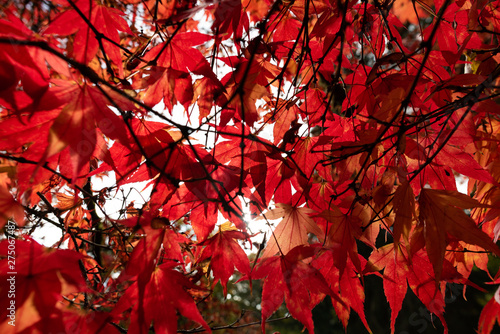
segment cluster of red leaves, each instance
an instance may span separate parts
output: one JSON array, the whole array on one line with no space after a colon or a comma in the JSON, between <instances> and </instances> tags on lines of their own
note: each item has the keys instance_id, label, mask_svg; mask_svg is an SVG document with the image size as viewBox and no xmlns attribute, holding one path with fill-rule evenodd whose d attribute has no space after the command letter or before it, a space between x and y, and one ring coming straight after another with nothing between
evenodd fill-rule
<instances>
[{"instance_id":1,"label":"cluster of red leaves","mask_svg":"<svg viewBox=\"0 0 500 334\"><path fill-rule=\"evenodd\" d=\"M377 275L383 279L384 292L391 309L391 333L409 287L446 330L444 293L447 282L479 287L468 279L474 266L488 273L494 285L500 283L500 272L488 272L489 258L500 255L496 241L500 234L500 122L498 101L500 1L460 0L419 1L233 0L212 1L62 0L25 2L10 0L0 7L0 225L7 238L0 243L1 333L99 332L177 333L179 316L190 319L210 333L207 316L199 312L199 303L209 299L214 286L220 281L225 293L231 276L262 281L261 325L264 332L267 319L285 302L290 314L313 333L312 309L328 295L344 327L353 309L370 332L364 309L364 275ZM108 202L122 190L144 181L152 191L139 208L125 198L119 216L111 216ZM242 245L249 245L257 221L280 220L252 264ZM500 318L499 292L485 306L477 325L480 333L490 333ZM31 238L43 223L57 226L63 235L57 245L46 249ZM11 264L16 270L16 327L9 326L7 312ZM457 192L456 177L460 174L469 178L467 195ZM100 177L114 182L112 186L96 191L92 187ZM362 243L373 250L366 258L357 250ZM17 223L15 234L6 226ZM9 247L15 239L14 259ZM229 222L218 226L221 216Z\"/></svg>"}]
</instances>

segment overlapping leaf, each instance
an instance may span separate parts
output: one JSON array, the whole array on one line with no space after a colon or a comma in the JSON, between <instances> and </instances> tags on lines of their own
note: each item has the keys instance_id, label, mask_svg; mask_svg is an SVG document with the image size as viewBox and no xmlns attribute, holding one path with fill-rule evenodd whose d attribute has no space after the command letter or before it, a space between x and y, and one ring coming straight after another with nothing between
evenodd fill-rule
<instances>
[{"instance_id":1,"label":"overlapping leaf","mask_svg":"<svg viewBox=\"0 0 500 334\"><path fill-rule=\"evenodd\" d=\"M79 260L83 259L82 255L75 251L67 250L56 250L45 248L32 239L20 240L11 239L0 242L0 263L1 275L0 290L4 297L0 303L2 307L2 320L0 327L4 333L15 333L23 330L31 332L48 332L57 329L64 330L63 308L59 305L63 300L63 296L67 294L86 290L86 285L79 266ZM8 316L11 300L15 300L15 320L18 328L7 323L11 320ZM11 284L14 288L15 299L7 298L8 291L12 291Z\"/></svg>"},{"instance_id":2,"label":"overlapping leaf","mask_svg":"<svg viewBox=\"0 0 500 334\"><path fill-rule=\"evenodd\" d=\"M136 333L148 333L151 323L157 332L172 334L177 333L177 312L186 317L197 322L203 326L207 332L211 333L210 328L200 314L193 299L187 290L190 289L197 289L196 285L192 284L182 273L174 269L175 263L165 263L154 269L149 279L141 290L141 282L136 282L129 287L119 301L113 311L113 315L117 317L123 312L129 309L132 309L129 331Z\"/></svg>"},{"instance_id":3,"label":"overlapping leaf","mask_svg":"<svg viewBox=\"0 0 500 334\"><path fill-rule=\"evenodd\" d=\"M473 208L479 206L478 202L465 195L455 192L440 190L422 189L419 200L420 210L419 218L420 222L424 227L424 233L426 250L434 270L436 281L440 280L447 241L447 233L470 244L477 245L500 256L500 249L493 242L489 236L478 228L476 224L463 210Z\"/></svg>"},{"instance_id":4,"label":"overlapping leaf","mask_svg":"<svg viewBox=\"0 0 500 334\"><path fill-rule=\"evenodd\" d=\"M312 308L327 295L345 328L354 309L369 332L372 314L365 314L365 273L380 276L391 311L389 326L394 333L408 286L428 310L438 317L447 331L444 315L444 284L451 282L478 287L468 280L474 266L489 273L498 251L499 156L498 85L500 57L497 53L500 21L497 2L473 1L308 1L227 0L216 2L137 0L48 0L31 2L11 1L1 4L0 40L0 227L11 219L30 228L16 228L18 325L15 332L82 332L127 331L131 333L196 331L214 328L231 330L257 321L248 311L234 326L229 324L239 313L235 297L225 300L220 314L214 286L219 280L226 294L231 275L262 280L261 327L284 300L290 314L313 332ZM270 223L278 222L252 267L240 243L257 224L247 218L263 214ZM37 231L43 223L61 228L60 245L74 250L51 252L20 235ZM487 303L479 322L479 332L492 332L498 319L498 298ZM457 194L456 173L469 177L468 195ZM213 230L222 216L239 230ZM188 117L180 118L176 109L180 105ZM3 320L0 331L12 330ZM121 197L121 208L110 205ZM366 245L373 250L367 262ZM0 244L4 258L6 242Z\"/></svg>"},{"instance_id":5,"label":"overlapping leaf","mask_svg":"<svg viewBox=\"0 0 500 334\"><path fill-rule=\"evenodd\" d=\"M96 4L94 1L81 0L69 3L77 8L70 8L57 17L45 31L44 34L55 34L61 36L68 36L76 33L73 45L74 53L74 58L79 62L86 64L92 61L96 55L100 47L102 52L117 66L120 76L123 77L123 69L121 56L119 31L133 34L123 16L122 12L116 9ZM110 39L107 40L96 34L96 31Z\"/></svg>"},{"instance_id":6,"label":"overlapping leaf","mask_svg":"<svg viewBox=\"0 0 500 334\"><path fill-rule=\"evenodd\" d=\"M69 146L71 155L75 162L73 166L74 174L77 174L94 153L98 141L96 128L100 129L105 135L124 144L129 143L124 122L107 106L113 104L128 110L134 109L134 105L125 99L108 91L107 93L87 84L62 84L56 94L66 103L52 125L49 134L46 156L49 157L54 154Z\"/></svg>"},{"instance_id":7,"label":"overlapping leaf","mask_svg":"<svg viewBox=\"0 0 500 334\"><path fill-rule=\"evenodd\" d=\"M311 310L318 301L316 297L320 294L331 296L341 303L343 303L331 290L324 278L318 270L302 261L305 258L311 257L314 253L314 249L304 246L297 246L285 255L274 256L266 258L261 262L256 270L252 274L251 278L256 279L261 279L265 278L263 286L262 299L262 330L265 334L265 320L271 316L274 312L282 303L284 299L291 315L302 323L308 329L309 333L314 333L314 327Z\"/></svg>"}]
</instances>

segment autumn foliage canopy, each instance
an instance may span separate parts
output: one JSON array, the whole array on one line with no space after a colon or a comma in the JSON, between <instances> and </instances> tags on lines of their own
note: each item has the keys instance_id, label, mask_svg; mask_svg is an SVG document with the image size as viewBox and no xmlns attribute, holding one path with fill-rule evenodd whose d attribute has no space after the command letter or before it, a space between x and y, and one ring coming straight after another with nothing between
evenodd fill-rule
<instances>
[{"instance_id":1,"label":"autumn foliage canopy","mask_svg":"<svg viewBox=\"0 0 500 334\"><path fill-rule=\"evenodd\" d=\"M251 327L262 332L281 306L310 333L314 332L312 309L327 298L344 327L355 314L371 333L365 310L366 278L379 276L390 311L387 329L394 334L405 297L412 291L447 333L445 295L447 283L461 283L464 295L473 288L488 293L476 330L489 334L500 319L500 293L489 293L477 284L489 283L494 292L500 283L498 239L500 235L500 1L468 0L362 0L168 0L5 0L0 6L0 294L0 333L185 333ZM240 315L232 324L220 315L236 307L230 298L215 298L219 287L225 297L232 285L245 285L259 301L257 316ZM486 282L470 280L472 271L483 271ZM15 299L6 297L13 287L11 277L15 277ZM15 301L15 327L8 308ZM457 180L469 180L460 193Z\"/></svg>"}]
</instances>

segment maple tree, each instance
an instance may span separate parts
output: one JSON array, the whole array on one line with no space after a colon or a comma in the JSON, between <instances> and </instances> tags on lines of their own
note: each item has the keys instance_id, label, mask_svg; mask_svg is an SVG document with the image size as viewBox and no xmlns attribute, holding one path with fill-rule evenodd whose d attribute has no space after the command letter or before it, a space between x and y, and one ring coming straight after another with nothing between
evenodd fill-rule
<instances>
[{"instance_id":1,"label":"maple tree","mask_svg":"<svg viewBox=\"0 0 500 334\"><path fill-rule=\"evenodd\" d=\"M464 294L472 288L485 292L484 307L475 327L479 333L491 333L500 319L500 271L498 267L500 226L500 97L500 7L499 0L389 0L385 1L315 0L224 0L218 1L166 0L6 0L0 6L0 227L3 233L0 249L0 332L164 333L236 330L243 327L266 331L276 310L283 306L310 333L314 332L312 309L327 298L346 329L353 310L370 333L365 307L366 280L377 275L391 312L388 327L394 333L409 288L446 331L446 284L460 283ZM228 294L228 287L244 284L261 293L260 315L240 313ZM40 244L47 225L57 228L60 237L55 244ZM471 278L474 271L483 271L489 279L479 283ZM465 194L457 190L458 177L469 179ZM16 309L14 327L8 308L13 299ZM222 298L215 297L218 284L222 285ZM483 283L491 284L491 292L484 291ZM230 322L223 313L235 315Z\"/></svg>"}]
</instances>

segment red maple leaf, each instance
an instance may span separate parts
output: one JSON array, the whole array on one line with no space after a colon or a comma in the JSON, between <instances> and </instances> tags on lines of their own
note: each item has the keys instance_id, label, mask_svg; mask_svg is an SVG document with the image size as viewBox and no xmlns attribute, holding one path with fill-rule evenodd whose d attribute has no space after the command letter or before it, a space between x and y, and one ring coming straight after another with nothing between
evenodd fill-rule
<instances>
[{"instance_id":1,"label":"red maple leaf","mask_svg":"<svg viewBox=\"0 0 500 334\"><path fill-rule=\"evenodd\" d=\"M117 66L120 77L123 77L123 69L121 56L119 31L125 32L132 35L133 34L123 16L122 12L116 9L98 5L93 1L81 0L73 2L68 1L72 8L65 11L54 19L54 20L44 32L47 35L53 34L61 36L68 36L76 33L73 45L73 57L79 62L87 64L93 59L102 45L101 51ZM101 37L106 36L109 40Z\"/></svg>"},{"instance_id":2,"label":"red maple leaf","mask_svg":"<svg viewBox=\"0 0 500 334\"><path fill-rule=\"evenodd\" d=\"M156 332L172 334L177 333L177 312L186 317L197 322L203 326L207 332L211 333L210 328L200 314L192 297L189 292L189 289L200 289L192 283L180 272L174 269L177 263L164 263L153 270L148 281L133 283L125 292L112 312L112 316L119 317L125 310L132 309L129 330L134 333L148 333L152 322Z\"/></svg>"},{"instance_id":3,"label":"red maple leaf","mask_svg":"<svg viewBox=\"0 0 500 334\"><path fill-rule=\"evenodd\" d=\"M483 334L487 334L491 333L496 323L500 324L500 301L499 303L500 298L499 294L500 289L498 289L493 298L491 298L489 302L485 305L481 313L479 320L479 326L478 333Z\"/></svg>"},{"instance_id":4,"label":"red maple leaf","mask_svg":"<svg viewBox=\"0 0 500 334\"><path fill-rule=\"evenodd\" d=\"M105 135L112 139L120 141L124 145L128 144L127 130L124 123L108 106L113 104L125 110L134 109L134 105L124 98L108 90L100 90L88 84L74 84L61 82L59 87L55 89L54 96L64 103L59 114L54 120L49 132L48 143L46 153L46 158L61 151L68 146L73 160L73 175L78 175L84 165L94 153L98 142L97 136L101 134L96 130L99 129Z\"/></svg>"},{"instance_id":5,"label":"red maple leaf","mask_svg":"<svg viewBox=\"0 0 500 334\"><path fill-rule=\"evenodd\" d=\"M338 303L345 304L331 290L324 278L318 270L312 266L302 261L314 255L315 251L312 247L304 246L297 246L285 255L275 256L266 258L259 263L257 268L251 275L251 279L264 279L262 294L262 330L265 334L265 322L282 303L284 298L288 309L293 317L298 320L308 329L309 333L314 333L314 327L311 311L318 301L317 295L329 295L337 299Z\"/></svg>"},{"instance_id":6,"label":"red maple leaf","mask_svg":"<svg viewBox=\"0 0 500 334\"><path fill-rule=\"evenodd\" d=\"M0 326L2 332L11 333L23 330L30 332L48 332L57 329L64 331L63 307L62 306L63 296L72 293L86 290L86 285L79 266L79 261L85 258L76 251L66 250L56 250L44 247L31 239L17 239L10 238L0 243L0 290L5 297L15 286L13 291L15 298L2 298L0 304L2 308L1 314L3 320ZM10 319L8 308L15 299L15 320L18 328L13 327L7 323Z\"/></svg>"},{"instance_id":7,"label":"red maple leaf","mask_svg":"<svg viewBox=\"0 0 500 334\"><path fill-rule=\"evenodd\" d=\"M347 328L351 308L357 312L366 328L371 333L370 329L367 322L364 310L365 293L360 278L361 273L357 272L352 261L348 259L342 272L338 268L342 266L337 263L338 259L337 253L339 250L335 248L320 250L318 257L312 261L312 265L320 271L329 285L336 297L331 297L332 304L336 312L344 327Z\"/></svg>"},{"instance_id":8,"label":"red maple leaf","mask_svg":"<svg viewBox=\"0 0 500 334\"><path fill-rule=\"evenodd\" d=\"M221 231L212 237L199 244L205 246L198 260L200 262L210 258L210 264L214 277L214 285L220 280L224 290L224 294L227 294L227 283L230 277L234 272L235 266L241 274L247 275L250 271L250 266L248 258L246 254L236 240L245 240L249 238L248 234L232 230L227 231Z\"/></svg>"},{"instance_id":9,"label":"red maple leaf","mask_svg":"<svg viewBox=\"0 0 500 334\"><path fill-rule=\"evenodd\" d=\"M422 189L419 200L420 208L419 220L424 227L424 233L426 250L434 270L436 281L440 280L446 246L447 233L470 244L474 244L491 251L500 257L500 250L486 233L479 229L476 224L463 210L476 207L480 205L476 200L472 199L466 195L456 192L440 190Z\"/></svg>"},{"instance_id":10,"label":"red maple leaf","mask_svg":"<svg viewBox=\"0 0 500 334\"><path fill-rule=\"evenodd\" d=\"M285 302L290 314L313 332L312 309L327 296L345 329L353 310L369 332L373 317L386 315L373 311L372 294L385 294L390 310L388 326L394 333L409 289L444 326L445 294L448 282L480 288L468 279L478 269L489 275L500 252L496 242L500 234L499 67L498 39L500 20L497 1L308 1L230 0L198 2L194 0L57 0L0 2L0 224L7 240L0 241L0 293L10 293L9 270L16 270L16 297L0 299L1 315L6 316L8 303L16 302L16 327L1 319L0 332L182 332L218 330L230 331L257 323L252 311L238 317L242 286L228 286L231 277L262 281L261 327L274 327L267 319ZM253 219L260 216L277 225L255 254L246 254L241 243L249 240L246 230L264 228ZM499 292L484 308L477 329L482 333L493 332L499 317ZM48 225L59 230L58 243L48 249L25 235L39 236ZM376 274L384 289L372 291L365 274ZM467 194L458 194L458 181L468 177ZM220 282L226 298L219 298L216 283Z\"/></svg>"}]
</instances>

